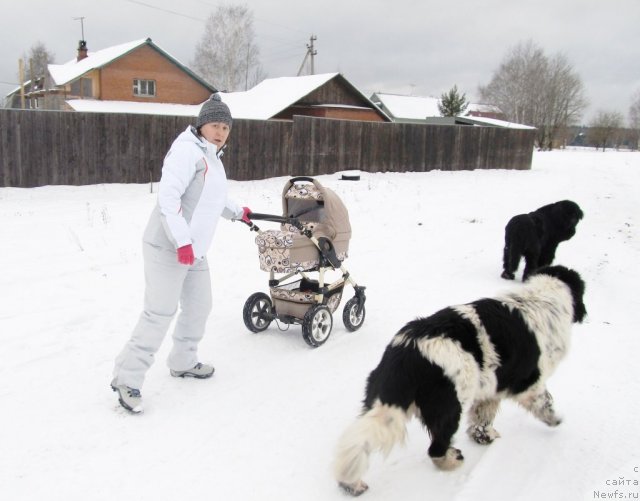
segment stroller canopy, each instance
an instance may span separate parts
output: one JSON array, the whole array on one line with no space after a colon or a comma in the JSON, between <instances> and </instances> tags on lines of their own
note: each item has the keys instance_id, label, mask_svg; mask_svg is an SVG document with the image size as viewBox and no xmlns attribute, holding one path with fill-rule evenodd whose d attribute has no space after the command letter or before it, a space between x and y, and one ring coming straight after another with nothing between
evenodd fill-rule
<instances>
[{"instance_id":1,"label":"stroller canopy","mask_svg":"<svg viewBox=\"0 0 640 501\"><path fill-rule=\"evenodd\" d=\"M310 178L303 178L305 182L301 183L293 177L284 187L282 198L284 216L295 217L305 223L313 223L312 234L317 237L327 237L343 252L347 251L349 241L352 232L347 209L336 193L320 184L317 180Z\"/></svg>"}]
</instances>

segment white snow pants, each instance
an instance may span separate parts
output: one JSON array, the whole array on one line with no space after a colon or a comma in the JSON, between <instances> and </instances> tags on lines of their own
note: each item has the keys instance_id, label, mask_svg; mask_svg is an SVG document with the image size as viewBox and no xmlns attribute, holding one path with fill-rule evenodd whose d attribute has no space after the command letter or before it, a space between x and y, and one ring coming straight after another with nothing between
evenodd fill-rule
<instances>
[{"instance_id":1,"label":"white snow pants","mask_svg":"<svg viewBox=\"0 0 640 501\"><path fill-rule=\"evenodd\" d=\"M145 242L143 248L145 284L144 309L134 329L130 339L116 358L113 376L116 384L138 389L142 387L146 372L153 363L155 354L159 349L179 306L181 310L177 319L173 334L173 346L166 363L170 369L180 371L193 368L198 362L197 346L204 334L206 322L212 307L211 282L207 259L198 260L191 266L180 264L177 260L175 251L169 251Z\"/></svg>"}]
</instances>

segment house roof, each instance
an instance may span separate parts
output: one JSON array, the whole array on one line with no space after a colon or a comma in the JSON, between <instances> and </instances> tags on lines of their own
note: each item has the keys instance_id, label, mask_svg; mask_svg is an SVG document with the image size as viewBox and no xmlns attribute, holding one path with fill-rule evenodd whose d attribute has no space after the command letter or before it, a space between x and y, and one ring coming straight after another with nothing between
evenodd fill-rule
<instances>
[{"instance_id":1,"label":"house roof","mask_svg":"<svg viewBox=\"0 0 640 501\"><path fill-rule=\"evenodd\" d=\"M88 99L75 99L65 101L73 110L81 112L121 113L160 115L181 116L190 116L194 117L198 115L202 105L190 105L167 103L120 101Z\"/></svg>"},{"instance_id":2,"label":"house roof","mask_svg":"<svg viewBox=\"0 0 640 501\"><path fill-rule=\"evenodd\" d=\"M380 93L376 93L371 96L372 101L381 106L396 119L407 120L423 120L426 118L441 116L438 106L440 99L433 97L410 96L394 94ZM465 116L472 112L499 113L500 109L492 105L469 103L464 115Z\"/></svg>"},{"instance_id":3,"label":"house roof","mask_svg":"<svg viewBox=\"0 0 640 501\"><path fill-rule=\"evenodd\" d=\"M462 124L485 126L491 126L514 129L527 129L534 130L535 127L508 121L491 118L483 117L467 116L462 117L455 117L455 122Z\"/></svg>"},{"instance_id":4,"label":"house roof","mask_svg":"<svg viewBox=\"0 0 640 501\"><path fill-rule=\"evenodd\" d=\"M243 92L221 93L222 99L229 107L234 118L260 119L264 120L269 119L306 96L326 83L339 74L337 73L324 74L296 77L283 77L264 80L251 89Z\"/></svg>"},{"instance_id":5,"label":"house roof","mask_svg":"<svg viewBox=\"0 0 640 501\"><path fill-rule=\"evenodd\" d=\"M248 91L227 93L221 94L223 101L229 105L233 118L260 119L265 120L273 117L287 108L293 105L332 80L339 79L353 92L358 95L375 110L388 118L384 113L375 106L373 102L362 93L339 73L328 73L322 74L305 76L272 78L264 80ZM334 103L326 103L321 106L341 106ZM345 105L344 107L355 108Z\"/></svg>"},{"instance_id":6,"label":"house roof","mask_svg":"<svg viewBox=\"0 0 640 501\"><path fill-rule=\"evenodd\" d=\"M438 107L439 98L430 97L410 96L403 95L380 93L376 93L371 97L372 101L380 106L396 119L419 120L423 120L427 117L439 117L440 113Z\"/></svg>"},{"instance_id":7,"label":"house roof","mask_svg":"<svg viewBox=\"0 0 640 501\"><path fill-rule=\"evenodd\" d=\"M330 73L317 75L294 77L283 77L264 80L250 90L242 92L220 93L222 99L229 107L233 118L244 119L266 120L275 116L282 111L296 103L328 82L335 78L341 78L356 92L375 109L382 114L369 99L364 96L338 73ZM175 105L171 104L117 101L102 101L87 99L81 100L68 100L67 103L76 111L155 114L193 116L197 116L202 105ZM336 106L352 108L358 107L330 103L322 106Z\"/></svg>"},{"instance_id":8,"label":"house roof","mask_svg":"<svg viewBox=\"0 0 640 501\"><path fill-rule=\"evenodd\" d=\"M147 38L114 46L97 51L89 51L87 57L78 61L74 59L64 64L59 65L53 64L48 65L48 69L56 85L63 85L72 81L80 77L90 71L106 66L121 57L142 46L147 45L158 52L196 80L201 84L212 92L217 91L214 87L181 63L176 59L153 42L151 38Z\"/></svg>"}]
</instances>

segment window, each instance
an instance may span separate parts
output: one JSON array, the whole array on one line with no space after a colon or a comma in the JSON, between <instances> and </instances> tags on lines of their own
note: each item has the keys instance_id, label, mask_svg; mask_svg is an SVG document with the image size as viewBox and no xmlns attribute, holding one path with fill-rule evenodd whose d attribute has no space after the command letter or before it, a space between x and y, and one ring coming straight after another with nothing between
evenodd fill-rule
<instances>
[{"instance_id":1,"label":"window","mask_svg":"<svg viewBox=\"0 0 640 501\"><path fill-rule=\"evenodd\" d=\"M154 97L156 94L156 86L154 80L133 79L133 92L134 96L149 97Z\"/></svg>"},{"instance_id":2,"label":"window","mask_svg":"<svg viewBox=\"0 0 640 501\"><path fill-rule=\"evenodd\" d=\"M92 80L89 78L81 78L76 80L71 83L71 93L73 96L86 97L93 97L92 88Z\"/></svg>"}]
</instances>

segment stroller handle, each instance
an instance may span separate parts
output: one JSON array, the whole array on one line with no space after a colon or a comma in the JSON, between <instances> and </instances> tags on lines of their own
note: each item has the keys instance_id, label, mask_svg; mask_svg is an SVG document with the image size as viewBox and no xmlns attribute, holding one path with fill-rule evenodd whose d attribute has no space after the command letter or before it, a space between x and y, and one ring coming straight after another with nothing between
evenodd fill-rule
<instances>
[{"instance_id":1,"label":"stroller handle","mask_svg":"<svg viewBox=\"0 0 640 501\"><path fill-rule=\"evenodd\" d=\"M283 216L275 215L260 213L250 212L249 216L251 220L261 220L280 223L284 224L290 222L292 218L290 218Z\"/></svg>"},{"instance_id":2,"label":"stroller handle","mask_svg":"<svg viewBox=\"0 0 640 501\"><path fill-rule=\"evenodd\" d=\"M305 231L304 226L299 220L298 218L267 214L251 212L248 217L252 220L261 220L279 223L282 224L289 224L295 227L299 230L303 232ZM252 231L261 231L252 221L251 223L247 223Z\"/></svg>"}]
</instances>

